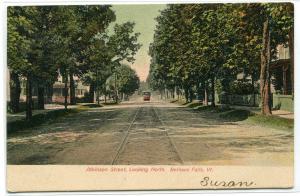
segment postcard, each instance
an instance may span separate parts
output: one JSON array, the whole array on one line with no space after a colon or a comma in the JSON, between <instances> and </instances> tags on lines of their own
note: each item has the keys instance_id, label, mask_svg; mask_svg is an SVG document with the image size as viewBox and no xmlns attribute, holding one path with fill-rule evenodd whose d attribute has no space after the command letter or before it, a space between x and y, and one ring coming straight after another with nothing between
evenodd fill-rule
<instances>
[{"instance_id":1,"label":"postcard","mask_svg":"<svg viewBox=\"0 0 300 196\"><path fill-rule=\"evenodd\" d=\"M119 4L97 3L90 4L44 5L32 4L28 5L10 4L6 5L7 39L7 96L7 147L7 192L132 190L243 189L279 188L290 189L294 186L294 2L219 3Z\"/></svg>"}]
</instances>

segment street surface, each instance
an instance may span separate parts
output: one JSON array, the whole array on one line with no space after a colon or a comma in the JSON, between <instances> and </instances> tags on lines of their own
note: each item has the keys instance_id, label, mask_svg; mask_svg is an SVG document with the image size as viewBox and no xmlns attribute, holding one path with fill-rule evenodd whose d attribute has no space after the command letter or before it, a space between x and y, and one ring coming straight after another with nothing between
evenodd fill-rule
<instances>
[{"instance_id":1,"label":"street surface","mask_svg":"<svg viewBox=\"0 0 300 196\"><path fill-rule=\"evenodd\" d=\"M211 115L174 104L153 99L149 102L145 102L140 98L116 105L112 105L99 108L91 108L85 111L64 117L53 123L46 124L17 133L7 138L7 164L63 164L104 165L223 165L277 166L293 166L293 136L292 132L256 126L241 122L226 122Z\"/></svg>"}]
</instances>

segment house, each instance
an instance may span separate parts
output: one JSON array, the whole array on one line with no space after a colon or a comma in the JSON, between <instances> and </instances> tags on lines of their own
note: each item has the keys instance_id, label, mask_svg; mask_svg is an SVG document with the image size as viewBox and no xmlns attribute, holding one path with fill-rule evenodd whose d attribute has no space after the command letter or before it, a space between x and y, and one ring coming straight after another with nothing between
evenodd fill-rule
<instances>
[{"instance_id":1,"label":"house","mask_svg":"<svg viewBox=\"0 0 300 196\"><path fill-rule=\"evenodd\" d=\"M281 94L286 95L293 94L292 83L293 79L291 79L291 74L292 76L294 71L295 70L291 69L291 61L290 57L289 48L283 44L279 45L278 45L276 49L277 49L276 59L272 60L270 63L270 69L272 73L274 78L274 82L273 82L275 90Z\"/></svg>"},{"instance_id":2,"label":"house","mask_svg":"<svg viewBox=\"0 0 300 196\"><path fill-rule=\"evenodd\" d=\"M51 102L59 103L63 103L65 94L64 91L65 83L64 85L62 77L63 76L59 75L57 81L53 84L52 91L52 98ZM82 98L89 91L89 87L84 85L82 81L76 76L74 76L75 88L75 96L78 98ZM68 95L70 94L69 83L68 84ZM69 97L68 100L69 101L70 101Z\"/></svg>"},{"instance_id":3,"label":"house","mask_svg":"<svg viewBox=\"0 0 300 196\"><path fill-rule=\"evenodd\" d=\"M293 79L294 71L291 67L291 62L289 48L285 45L281 44L276 47L276 54L273 58L270 63L271 83L272 103L273 109L279 109L288 111L293 112L294 110L293 84ZM259 94L247 94L245 95L228 95L225 97L220 96L218 99L222 101L222 103L227 103L236 105L259 106L260 102L260 98ZM252 83L252 79L251 76L246 75L242 72L236 75L236 80L240 81ZM254 82L259 86L259 80Z\"/></svg>"},{"instance_id":4,"label":"house","mask_svg":"<svg viewBox=\"0 0 300 196\"><path fill-rule=\"evenodd\" d=\"M64 91L65 85L63 82L62 77L63 76L59 75L53 86L52 86L45 88L44 96L45 100L45 103L53 103L51 102L58 103L64 103ZM74 76L75 90L75 96L78 98L82 98L89 91L89 87L83 84L83 83L78 77ZM20 80L21 91L20 96L20 101L25 103L26 99L26 81L23 77ZM9 71L7 71L7 100L10 101L10 93L9 82L10 80L9 75ZM33 100L37 100L37 85L33 84L32 88L32 92ZM69 83L68 84L68 95L70 94ZM68 101L70 101L69 97L68 96Z\"/></svg>"},{"instance_id":5,"label":"house","mask_svg":"<svg viewBox=\"0 0 300 196\"><path fill-rule=\"evenodd\" d=\"M270 63L271 81L271 92L277 94L289 95L292 94L292 85L291 74L295 71L290 69L290 57L289 48L282 44L276 47L276 54L275 58L272 59ZM241 80L251 82L252 80L251 76L249 75L245 75L244 71L239 73L238 73L236 78L238 81ZM256 81L257 84L260 81Z\"/></svg>"}]
</instances>

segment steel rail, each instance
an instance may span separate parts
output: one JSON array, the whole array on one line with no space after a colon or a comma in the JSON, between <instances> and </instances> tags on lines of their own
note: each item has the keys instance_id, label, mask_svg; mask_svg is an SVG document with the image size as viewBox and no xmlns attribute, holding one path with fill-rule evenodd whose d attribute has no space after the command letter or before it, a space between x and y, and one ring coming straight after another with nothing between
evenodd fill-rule
<instances>
[{"instance_id":1,"label":"steel rail","mask_svg":"<svg viewBox=\"0 0 300 196\"><path fill-rule=\"evenodd\" d=\"M120 145L114 158L111 163L111 165L115 165L115 164L119 157L122 152L123 151L126 144L127 143L130 130L132 127L132 126L136 120L137 117L142 107L139 107L137 110L137 111L134 116L134 117L131 122L129 126L126 131L126 134L123 139Z\"/></svg>"},{"instance_id":2,"label":"steel rail","mask_svg":"<svg viewBox=\"0 0 300 196\"><path fill-rule=\"evenodd\" d=\"M177 156L177 159L178 157L180 163L183 165L184 163L183 159L182 159L180 154L174 142L171 138L169 134L165 124L161 119L158 114L155 108L156 107L152 107L156 116L157 116L157 118L160 122L162 125L167 137L169 140L172 146L174 151Z\"/></svg>"}]
</instances>

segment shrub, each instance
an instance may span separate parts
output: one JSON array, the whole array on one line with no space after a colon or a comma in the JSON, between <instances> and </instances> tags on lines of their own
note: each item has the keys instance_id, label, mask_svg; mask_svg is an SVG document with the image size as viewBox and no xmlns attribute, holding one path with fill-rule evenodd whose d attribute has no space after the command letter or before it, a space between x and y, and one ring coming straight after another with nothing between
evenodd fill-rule
<instances>
[{"instance_id":1,"label":"shrub","mask_svg":"<svg viewBox=\"0 0 300 196\"><path fill-rule=\"evenodd\" d=\"M259 90L257 86L254 87L254 92L253 92L253 88L252 84L248 82L234 81L235 82L231 82L230 87L230 93L233 94L242 95L246 95L255 93L256 95L259 91Z\"/></svg>"}]
</instances>

